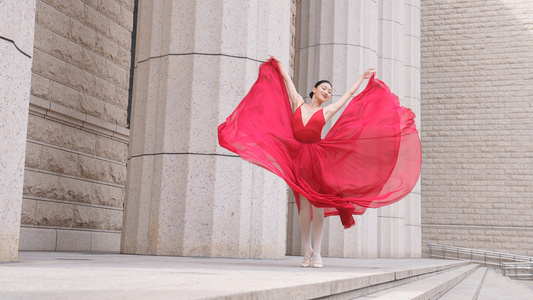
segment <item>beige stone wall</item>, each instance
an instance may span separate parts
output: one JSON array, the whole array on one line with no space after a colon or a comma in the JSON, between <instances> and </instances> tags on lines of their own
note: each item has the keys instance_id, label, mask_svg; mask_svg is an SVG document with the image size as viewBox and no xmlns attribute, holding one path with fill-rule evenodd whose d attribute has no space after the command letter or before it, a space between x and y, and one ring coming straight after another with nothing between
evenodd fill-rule
<instances>
[{"instance_id":1,"label":"beige stone wall","mask_svg":"<svg viewBox=\"0 0 533 300\"><path fill-rule=\"evenodd\" d=\"M422 130L423 153L422 188L422 227L424 251L428 242L529 255L533 255L533 170L532 166L533 132L532 80L533 56L533 21L531 15L533 2L526 0L489 0L485 1L447 0L424 0L422 4Z\"/></svg>"},{"instance_id":2,"label":"beige stone wall","mask_svg":"<svg viewBox=\"0 0 533 300\"><path fill-rule=\"evenodd\" d=\"M20 250L95 251L119 251L126 177L126 162L129 131L126 127L131 50L131 34L133 26L133 0L37 0L34 53L24 181Z\"/></svg>"}]
</instances>

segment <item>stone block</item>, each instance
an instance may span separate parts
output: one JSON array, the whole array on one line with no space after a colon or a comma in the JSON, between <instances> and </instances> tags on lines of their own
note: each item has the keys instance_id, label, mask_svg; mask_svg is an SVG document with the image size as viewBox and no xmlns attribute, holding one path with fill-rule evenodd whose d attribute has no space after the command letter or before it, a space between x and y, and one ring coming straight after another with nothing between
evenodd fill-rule
<instances>
[{"instance_id":1,"label":"stone block","mask_svg":"<svg viewBox=\"0 0 533 300\"><path fill-rule=\"evenodd\" d=\"M124 200L124 192L125 192L124 188L117 187L103 184L93 183L92 186L92 191L91 204L96 205L115 207L119 208L123 208Z\"/></svg>"},{"instance_id":2,"label":"stone block","mask_svg":"<svg viewBox=\"0 0 533 300\"><path fill-rule=\"evenodd\" d=\"M125 89L127 89L129 85L129 69L127 69L113 62L108 60L107 62L107 66L104 68L108 71L105 78Z\"/></svg>"},{"instance_id":3,"label":"stone block","mask_svg":"<svg viewBox=\"0 0 533 300\"><path fill-rule=\"evenodd\" d=\"M59 60L48 54L38 49L34 49L34 54L32 68L33 71L50 79L55 80L59 82L65 82L66 75L64 75L66 68L67 63Z\"/></svg>"},{"instance_id":4,"label":"stone block","mask_svg":"<svg viewBox=\"0 0 533 300\"><path fill-rule=\"evenodd\" d=\"M107 62L105 58L88 49L84 48L81 54L81 60L80 67L87 71L100 77L104 79L107 77Z\"/></svg>"},{"instance_id":5,"label":"stone block","mask_svg":"<svg viewBox=\"0 0 533 300\"><path fill-rule=\"evenodd\" d=\"M118 43L119 45L128 49L131 49L131 31L114 22L109 22L109 32L108 37L112 40Z\"/></svg>"},{"instance_id":6,"label":"stone block","mask_svg":"<svg viewBox=\"0 0 533 300\"><path fill-rule=\"evenodd\" d=\"M92 50L97 50L97 34L95 30L78 21L82 19L78 19L76 20L71 20L70 25L68 29L68 38L73 41L79 44Z\"/></svg>"},{"instance_id":7,"label":"stone block","mask_svg":"<svg viewBox=\"0 0 533 300\"><path fill-rule=\"evenodd\" d=\"M111 20L91 6L86 6L83 21L85 25L108 37L110 36L110 26L112 22Z\"/></svg>"},{"instance_id":8,"label":"stone block","mask_svg":"<svg viewBox=\"0 0 533 300\"><path fill-rule=\"evenodd\" d=\"M127 125L127 110L125 109L111 104L105 103L104 106L104 120L110 123L120 125L118 126L126 127Z\"/></svg>"},{"instance_id":9,"label":"stone block","mask_svg":"<svg viewBox=\"0 0 533 300\"><path fill-rule=\"evenodd\" d=\"M62 83L50 80L49 83L49 91L47 99L53 102L61 105L75 110L79 110L81 98L81 93L77 90L73 88Z\"/></svg>"},{"instance_id":10,"label":"stone block","mask_svg":"<svg viewBox=\"0 0 533 300\"><path fill-rule=\"evenodd\" d=\"M121 164L110 163L108 173L109 171L109 178L110 182L115 184L124 185L126 184L126 166Z\"/></svg>"},{"instance_id":11,"label":"stone block","mask_svg":"<svg viewBox=\"0 0 533 300\"><path fill-rule=\"evenodd\" d=\"M68 30L70 23L70 17L56 8L44 2L40 1L42 5L39 5L39 13L37 14L36 23L40 24L61 35L65 37L68 36Z\"/></svg>"},{"instance_id":12,"label":"stone block","mask_svg":"<svg viewBox=\"0 0 533 300\"><path fill-rule=\"evenodd\" d=\"M91 232L91 252L97 252L116 253L120 252L120 246L121 234L112 232Z\"/></svg>"},{"instance_id":13,"label":"stone block","mask_svg":"<svg viewBox=\"0 0 533 300\"><path fill-rule=\"evenodd\" d=\"M77 154L53 148L47 147L43 147L41 150L41 169L56 173L69 175L74 176L80 175L78 168L81 162L80 160L80 156Z\"/></svg>"},{"instance_id":14,"label":"stone block","mask_svg":"<svg viewBox=\"0 0 533 300\"><path fill-rule=\"evenodd\" d=\"M31 84L31 89L30 94L45 99L49 99L49 92L50 80L46 78L35 73L32 73Z\"/></svg>"},{"instance_id":15,"label":"stone block","mask_svg":"<svg viewBox=\"0 0 533 300\"><path fill-rule=\"evenodd\" d=\"M65 13L71 17L78 20L83 18L84 14L84 2L81 0L71 0L67 1L57 0L45 0L47 3L61 11Z\"/></svg>"},{"instance_id":16,"label":"stone block","mask_svg":"<svg viewBox=\"0 0 533 300\"><path fill-rule=\"evenodd\" d=\"M128 69L130 68L131 56L131 50L126 48L120 47L116 46L117 48L116 55L113 56L109 59L111 59L119 64L123 67Z\"/></svg>"},{"instance_id":17,"label":"stone block","mask_svg":"<svg viewBox=\"0 0 533 300\"><path fill-rule=\"evenodd\" d=\"M51 53L52 55L73 64L77 66L81 66L82 58L82 46L79 45L58 34L53 34L53 45Z\"/></svg>"},{"instance_id":18,"label":"stone block","mask_svg":"<svg viewBox=\"0 0 533 300\"><path fill-rule=\"evenodd\" d=\"M34 46L39 49L48 53L51 53L52 51L53 44L54 34L51 30L39 24L35 24L35 35Z\"/></svg>"},{"instance_id":19,"label":"stone block","mask_svg":"<svg viewBox=\"0 0 533 300\"><path fill-rule=\"evenodd\" d=\"M93 116L97 118L102 118L104 114L104 102L101 100L90 95L83 93L81 93L80 98L80 111L83 113Z\"/></svg>"},{"instance_id":20,"label":"stone block","mask_svg":"<svg viewBox=\"0 0 533 300\"><path fill-rule=\"evenodd\" d=\"M118 44L112 41L108 38L100 33L96 33L96 45L95 52L108 59L115 60L119 57L119 52L122 48L118 46ZM130 55L131 56L131 52L128 52Z\"/></svg>"},{"instance_id":21,"label":"stone block","mask_svg":"<svg viewBox=\"0 0 533 300\"><path fill-rule=\"evenodd\" d=\"M94 155L96 154L96 140L97 136L95 134L84 131L79 129L64 125L63 127L62 146L64 148L89 154Z\"/></svg>"},{"instance_id":22,"label":"stone block","mask_svg":"<svg viewBox=\"0 0 533 300\"><path fill-rule=\"evenodd\" d=\"M114 94L112 95L112 99L110 102L118 106L119 107L127 110L128 106L129 96L129 90L125 89L122 88L118 86L114 86Z\"/></svg>"},{"instance_id":23,"label":"stone block","mask_svg":"<svg viewBox=\"0 0 533 300\"><path fill-rule=\"evenodd\" d=\"M56 251L56 247L57 237L56 229L47 229L43 228L29 227L21 226L20 231L20 238L19 251Z\"/></svg>"},{"instance_id":24,"label":"stone block","mask_svg":"<svg viewBox=\"0 0 533 300\"><path fill-rule=\"evenodd\" d=\"M37 201L35 200L27 199L23 198L22 200L21 219L21 224L24 225L34 225L35 222L36 212Z\"/></svg>"},{"instance_id":25,"label":"stone block","mask_svg":"<svg viewBox=\"0 0 533 300\"><path fill-rule=\"evenodd\" d=\"M57 242L56 251L77 252L87 251L91 251L91 232L86 231L68 230L63 230L57 229Z\"/></svg>"},{"instance_id":26,"label":"stone block","mask_svg":"<svg viewBox=\"0 0 533 300\"><path fill-rule=\"evenodd\" d=\"M44 173L36 172L27 170L25 173L24 182L24 195L50 199L87 203L90 203L91 195L91 183L70 178L57 176Z\"/></svg>"},{"instance_id":27,"label":"stone block","mask_svg":"<svg viewBox=\"0 0 533 300\"><path fill-rule=\"evenodd\" d=\"M65 74L69 74L68 78L64 81L67 85L71 86L81 91L89 94L93 96L98 96L100 89L99 90L100 85L99 78L95 75L90 72L84 70L71 65L69 65L66 68Z\"/></svg>"},{"instance_id":28,"label":"stone block","mask_svg":"<svg viewBox=\"0 0 533 300\"><path fill-rule=\"evenodd\" d=\"M55 202L41 201L37 201L36 208L35 226L58 227L71 228L74 214L74 205L70 204Z\"/></svg>"},{"instance_id":29,"label":"stone block","mask_svg":"<svg viewBox=\"0 0 533 300\"><path fill-rule=\"evenodd\" d=\"M118 0L119 3L130 11L133 12L134 6L134 0Z\"/></svg>"},{"instance_id":30,"label":"stone block","mask_svg":"<svg viewBox=\"0 0 533 300\"><path fill-rule=\"evenodd\" d=\"M104 230L121 230L122 216L122 211L116 210L93 207L76 205L74 208L72 227L75 228L93 229Z\"/></svg>"},{"instance_id":31,"label":"stone block","mask_svg":"<svg viewBox=\"0 0 533 300\"><path fill-rule=\"evenodd\" d=\"M128 144L115 140L105 137L97 135L96 138L96 146L95 144L96 151L96 155L100 157L107 158L119 162L126 163L127 159L128 148Z\"/></svg>"},{"instance_id":32,"label":"stone block","mask_svg":"<svg viewBox=\"0 0 533 300\"><path fill-rule=\"evenodd\" d=\"M110 174L108 173L110 170L109 166L109 162L90 157L84 156L79 156L79 172L80 170L79 176L85 178L103 182L109 182L110 178Z\"/></svg>"},{"instance_id":33,"label":"stone block","mask_svg":"<svg viewBox=\"0 0 533 300\"><path fill-rule=\"evenodd\" d=\"M29 142L28 143L27 141L26 146L25 167L36 168L37 170L40 166L40 158L41 146L37 144Z\"/></svg>"},{"instance_id":34,"label":"stone block","mask_svg":"<svg viewBox=\"0 0 533 300\"><path fill-rule=\"evenodd\" d=\"M98 4L98 2L101 0L85 0L86 3L94 8L97 8Z\"/></svg>"},{"instance_id":35,"label":"stone block","mask_svg":"<svg viewBox=\"0 0 533 300\"><path fill-rule=\"evenodd\" d=\"M100 1L98 7L98 11L99 11L108 17L115 22L118 23L120 18L120 13L121 7L119 3L114 1Z\"/></svg>"},{"instance_id":36,"label":"stone block","mask_svg":"<svg viewBox=\"0 0 533 300\"><path fill-rule=\"evenodd\" d=\"M131 11L126 8L122 7L120 9L119 23L123 26L130 31L134 30L133 29L133 15Z\"/></svg>"},{"instance_id":37,"label":"stone block","mask_svg":"<svg viewBox=\"0 0 533 300\"><path fill-rule=\"evenodd\" d=\"M106 102L112 102L114 95L116 85L110 82L106 79L101 77L95 77L95 88L92 93L95 97ZM105 69L103 73L106 73Z\"/></svg>"}]
</instances>

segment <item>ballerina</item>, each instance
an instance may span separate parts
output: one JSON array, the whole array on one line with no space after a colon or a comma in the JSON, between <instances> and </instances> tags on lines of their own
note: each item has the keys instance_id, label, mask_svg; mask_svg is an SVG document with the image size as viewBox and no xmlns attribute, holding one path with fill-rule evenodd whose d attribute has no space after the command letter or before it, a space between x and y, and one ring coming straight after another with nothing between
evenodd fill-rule
<instances>
[{"instance_id":1,"label":"ballerina","mask_svg":"<svg viewBox=\"0 0 533 300\"><path fill-rule=\"evenodd\" d=\"M363 214L367 208L376 208L396 202L406 196L417 182L421 164L421 151L420 142L414 122L414 115L410 110L399 105L397 97L393 95L385 84L375 78L376 71L372 68L366 70L344 94L335 102L322 107L332 96L332 84L326 80L317 81L310 95L311 100L308 105L298 93L288 73L280 61L270 55L269 60L261 65L258 80L236 109L218 129L219 144L229 150L240 155L244 159L268 170L284 179L293 191L299 211L299 220L304 252L304 258L301 267L323 267L320 254L323 231L324 217L338 215L346 229L356 224L352 215ZM324 139L320 138L323 126L346 105L365 79L370 79L367 88L352 99ZM311 224L313 228L313 248L311 242Z\"/></svg>"}]
</instances>

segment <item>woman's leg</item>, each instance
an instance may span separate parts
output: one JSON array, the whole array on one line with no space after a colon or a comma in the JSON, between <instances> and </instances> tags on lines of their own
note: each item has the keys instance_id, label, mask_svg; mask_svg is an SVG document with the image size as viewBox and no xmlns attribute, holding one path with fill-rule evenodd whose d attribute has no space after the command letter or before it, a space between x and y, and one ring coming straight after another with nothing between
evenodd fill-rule
<instances>
[{"instance_id":1,"label":"woman's leg","mask_svg":"<svg viewBox=\"0 0 533 300\"><path fill-rule=\"evenodd\" d=\"M319 208L312 205L313 215L313 229L314 237L313 242L314 246L313 255L313 267L322 267L321 254L320 256L324 224L324 212L323 208Z\"/></svg>"},{"instance_id":2,"label":"woman's leg","mask_svg":"<svg viewBox=\"0 0 533 300\"><path fill-rule=\"evenodd\" d=\"M310 260L313 251L311 247L311 237L310 233L311 229L311 206L309 202L306 198L299 194L299 204L300 208L299 215L299 220L302 239L303 246L304 250L304 263L301 265L304 266L305 262Z\"/></svg>"}]
</instances>

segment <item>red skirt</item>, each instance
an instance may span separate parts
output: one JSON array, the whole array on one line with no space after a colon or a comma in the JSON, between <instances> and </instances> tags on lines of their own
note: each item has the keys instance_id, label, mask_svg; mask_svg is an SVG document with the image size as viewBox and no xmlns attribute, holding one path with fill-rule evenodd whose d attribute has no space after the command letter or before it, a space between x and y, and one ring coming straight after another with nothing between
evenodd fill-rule
<instances>
[{"instance_id":1,"label":"red skirt","mask_svg":"<svg viewBox=\"0 0 533 300\"><path fill-rule=\"evenodd\" d=\"M344 228L348 228L354 225L353 214L363 214L367 208L376 208L391 204L405 197L413 188L418 180L421 166L421 144L414 121L415 115L410 109L400 106L398 99L383 82L372 77L363 91L351 100L324 139L310 143L297 140L293 134L292 122L293 114L283 78L275 61L270 60L260 66L258 79L249 92L236 109L218 128L219 145L237 154L247 161L260 166L283 178L292 189L299 208L299 195L306 197L313 206L324 208L325 216L339 215Z\"/></svg>"}]
</instances>

